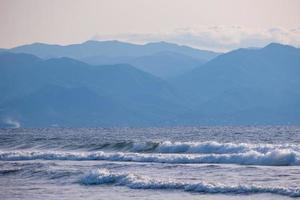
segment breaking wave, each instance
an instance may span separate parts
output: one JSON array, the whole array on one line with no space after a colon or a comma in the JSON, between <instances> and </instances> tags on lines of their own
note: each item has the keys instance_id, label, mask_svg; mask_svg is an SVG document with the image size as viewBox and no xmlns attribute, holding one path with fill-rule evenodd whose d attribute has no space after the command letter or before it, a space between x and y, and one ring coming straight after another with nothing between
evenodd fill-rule
<instances>
[{"instance_id":1,"label":"breaking wave","mask_svg":"<svg viewBox=\"0 0 300 200\"><path fill-rule=\"evenodd\" d=\"M300 145L290 145L286 144L282 145L266 144L251 144L241 143L237 144L233 143L221 143L213 141L203 142L172 142L168 141L158 142L139 142L141 143L136 142L126 141L127 142L108 143L102 144L93 150L112 150L132 152L162 153L192 153L196 154L197 153L207 154L211 153L218 154L241 153L253 150L262 153L266 153L266 152L278 149L290 149L300 151Z\"/></svg>"},{"instance_id":2,"label":"breaking wave","mask_svg":"<svg viewBox=\"0 0 300 200\"><path fill-rule=\"evenodd\" d=\"M106 169L98 169L89 172L84 176L80 179L80 183L86 185L91 185L112 184L118 186L126 186L132 189L170 189L188 191L192 192L209 193L226 193L239 194L262 193L269 193L288 196L293 197L300 197L300 190L296 188L274 187L263 186L253 185L228 185L207 183L203 182L197 183L191 183L171 181L159 180L152 179L148 177L135 175L136 174L130 174L112 173Z\"/></svg>"},{"instance_id":3,"label":"breaking wave","mask_svg":"<svg viewBox=\"0 0 300 200\"><path fill-rule=\"evenodd\" d=\"M139 153L150 153L173 154L228 154L245 153L253 151L260 153L266 153L278 150L282 150L300 152L300 144L266 144L236 143L223 143L214 141L200 142L177 142L165 141L157 142L151 141L145 142L123 141L119 142L95 143L90 144L90 143L85 144L84 142L76 143L68 144L70 143L56 143L52 140L45 142L43 140L39 140L35 139L33 143L19 144L9 145L5 143L1 145L7 146L7 149L21 150L30 149L50 150L51 149L66 151L73 150L81 151L81 150L93 152L99 151L108 152L116 152Z\"/></svg>"},{"instance_id":4,"label":"breaking wave","mask_svg":"<svg viewBox=\"0 0 300 200\"><path fill-rule=\"evenodd\" d=\"M300 153L295 151L288 150L282 149L284 150L275 150L264 153L254 151L250 151L243 153L221 154L180 154L144 153L108 152L99 151L97 152L70 152L52 151L48 152L30 151L20 151L0 152L0 160L4 161L27 160L35 160L39 159L46 160L99 160L116 161L139 162L169 163L178 164L201 163L210 163L229 164L252 165L281 166L296 165L300 165Z\"/></svg>"}]
</instances>

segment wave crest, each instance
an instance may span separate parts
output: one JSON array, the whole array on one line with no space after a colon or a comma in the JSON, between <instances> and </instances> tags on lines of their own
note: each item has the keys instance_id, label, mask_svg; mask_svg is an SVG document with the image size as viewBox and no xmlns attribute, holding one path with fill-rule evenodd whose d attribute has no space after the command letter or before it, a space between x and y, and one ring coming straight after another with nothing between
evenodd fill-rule
<instances>
[{"instance_id":1,"label":"wave crest","mask_svg":"<svg viewBox=\"0 0 300 200\"><path fill-rule=\"evenodd\" d=\"M285 149L289 150L300 151L300 145L292 145L283 144L285 145L265 144L253 144L241 143L237 144L233 143L220 143L215 141L199 142L172 142L168 141L158 142L139 142L123 141L125 142L111 143L106 143L101 145L97 148L92 150L114 150L126 152L136 152L141 153L145 152L150 153L183 153L200 154L198 153L205 154L217 154L240 153L244 153L250 151L256 151L260 153L266 153L277 149L280 150L285 150Z\"/></svg>"},{"instance_id":2,"label":"wave crest","mask_svg":"<svg viewBox=\"0 0 300 200\"><path fill-rule=\"evenodd\" d=\"M253 185L235 185L227 186L229 185L207 183L203 182L197 183L191 183L160 180L151 179L151 178L143 176L139 176L134 174L130 174L112 173L106 169L97 169L91 171L81 178L80 183L86 185L92 185L111 184L119 186L126 186L133 189L177 189L185 191L207 193L234 193L238 194L261 193L269 193L289 196L292 197L300 197L300 190L295 188L273 187L269 187Z\"/></svg>"},{"instance_id":3,"label":"wave crest","mask_svg":"<svg viewBox=\"0 0 300 200\"><path fill-rule=\"evenodd\" d=\"M48 152L24 151L0 152L0 160L6 161L11 160L35 160L39 159L46 160L101 160L116 161L139 162L169 163L175 164L204 163L234 164L247 165L256 165L277 166L300 165L300 153L288 150L275 150L270 152L265 153L261 153L254 151L250 151L245 153L231 154L161 154L133 153L126 153L122 152L116 153L98 151L100 152L84 152L80 153L76 152Z\"/></svg>"}]
</instances>

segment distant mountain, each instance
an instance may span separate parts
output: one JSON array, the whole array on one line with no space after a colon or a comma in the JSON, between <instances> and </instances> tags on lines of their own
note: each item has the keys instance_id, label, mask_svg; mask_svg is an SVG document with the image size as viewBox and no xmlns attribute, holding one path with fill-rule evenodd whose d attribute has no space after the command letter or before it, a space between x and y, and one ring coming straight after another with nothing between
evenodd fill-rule
<instances>
[{"instance_id":1,"label":"distant mountain","mask_svg":"<svg viewBox=\"0 0 300 200\"><path fill-rule=\"evenodd\" d=\"M52 85L46 85L31 94L14 99L3 105L2 114L3 123L5 123L5 119L13 119L18 122L23 126L47 126L45 127L54 126L68 126L75 127L89 125L87 126L111 125L112 119L115 123L122 124L121 120L125 117L126 109L121 106L121 104L116 103L113 98L98 95L87 88L82 87L70 88Z\"/></svg>"},{"instance_id":2,"label":"distant mountain","mask_svg":"<svg viewBox=\"0 0 300 200\"><path fill-rule=\"evenodd\" d=\"M201 122L205 124L256 124L300 123L300 49L284 45L273 43L261 49L240 49L224 54L193 70L173 80L173 84L181 91L182 96L186 96L190 103L193 107L195 111L182 115L182 119L188 119L188 121Z\"/></svg>"},{"instance_id":3,"label":"distant mountain","mask_svg":"<svg viewBox=\"0 0 300 200\"><path fill-rule=\"evenodd\" d=\"M206 62L207 61L200 60L183 54L171 52L168 52L164 51L166 52L161 52L151 55L139 57L128 62L129 63L134 66L142 70L164 79L167 79L176 77L185 73Z\"/></svg>"},{"instance_id":4,"label":"distant mountain","mask_svg":"<svg viewBox=\"0 0 300 200\"><path fill-rule=\"evenodd\" d=\"M111 65L129 63L133 60L137 58L136 57L126 56L120 56L116 57L106 56L99 55L95 56L91 56L79 59L82 61L88 64L93 65Z\"/></svg>"},{"instance_id":5,"label":"distant mountain","mask_svg":"<svg viewBox=\"0 0 300 200\"><path fill-rule=\"evenodd\" d=\"M102 65L123 63L127 63L134 66L139 69L164 79L174 78L175 77L181 75L194 68L206 62L206 61L201 60L188 56L184 54L168 51L159 52L154 54L144 56L136 57L105 57L101 56L89 57L82 59L85 62L94 65Z\"/></svg>"},{"instance_id":6,"label":"distant mountain","mask_svg":"<svg viewBox=\"0 0 300 200\"><path fill-rule=\"evenodd\" d=\"M4 122L6 118L19 121L23 126L49 126L56 124L63 126L89 126L146 125L166 122L172 119L176 113L182 112L185 108L179 105L180 99L172 88L162 80L128 65L100 66L92 66L72 59L66 58L43 60L31 55L23 54L0 53L0 86L2 92L0 102L0 117Z\"/></svg>"},{"instance_id":7,"label":"distant mountain","mask_svg":"<svg viewBox=\"0 0 300 200\"><path fill-rule=\"evenodd\" d=\"M261 49L239 49L220 55L205 63L195 66L199 60L185 54L163 51L147 55L135 57L129 53L117 58L132 64L100 65L91 65L74 59L63 57L59 58L43 59L29 54L4 52L0 53L0 126L18 126L37 127L60 126L81 127L112 126L151 126L196 125L251 125L300 124L300 49L280 44L273 43ZM189 68L187 72L174 78L177 66L182 74L184 69ZM168 78L168 82L144 71Z\"/></svg>"},{"instance_id":8,"label":"distant mountain","mask_svg":"<svg viewBox=\"0 0 300 200\"><path fill-rule=\"evenodd\" d=\"M186 46L181 46L176 44L163 42L149 43L144 45L140 45L128 43L117 41L88 41L81 44L76 44L64 46L58 45L52 45L48 44L38 43L16 47L9 50L10 52L21 53L26 53L35 55L42 58L50 58L67 57L81 60L83 59L87 60L86 57L106 57L110 58L123 57L134 57L134 58L142 56L151 55L163 51L169 51L186 55L200 60L207 61L219 55L219 53L208 51L196 49ZM99 62L94 64L100 64Z\"/></svg>"},{"instance_id":9,"label":"distant mountain","mask_svg":"<svg viewBox=\"0 0 300 200\"><path fill-rule=\"evenodd\" d=\"M219 55L219 53L191 48L192 47L182 46L176 44L163 42L151 43L140 45L116 41L88 41L81 44L76 44L64 46L58 45L53 45L38 43L16 47L8 50L9 52L20 53L26 53L34 55L44 59L53 58L67 57L75 59L94 65L111 65L125 63L133 65L142 70L164 79L181 75L189 70L210 60Z\"/></svg>"},{"instance_id":10,"label":"distant mountain","mask_svg":"<svg viewBox=\"0 0 300 200\"><path fill-rule=\"evenodd\" d=\"M6 101L8 101L15 97L26 94L31 91L36 89L35 88L39 86L35 84L34 79L30 78L35 75L30 73L36 69L35 65L36 65L43 60L33 55L25 54L17 54L2 52L0 55L0 89L1 93L0 98L0 104ZM40 77L41 79L44 77Z\"/></svg>"}]
</instances>

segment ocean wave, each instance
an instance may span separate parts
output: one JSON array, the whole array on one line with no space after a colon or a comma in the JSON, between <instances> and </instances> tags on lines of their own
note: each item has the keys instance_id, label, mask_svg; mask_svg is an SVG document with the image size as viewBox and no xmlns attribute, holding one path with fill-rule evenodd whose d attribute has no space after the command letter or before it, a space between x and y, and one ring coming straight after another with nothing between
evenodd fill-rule
<instances>
[{"instance_id":1,"label":"ocean wave","mask_svg":"<svg viewBox=\"0 0 300 200\"><path fill-rule=\"evenodd\" d=\"M49 150L53 149L65 151L72 150L87 150L92 152L96 151L115 152L121 152L144 153L163 153L168 154L172 153L177 154L222 154L245 153L251 151L255 151L261 153L265 153L277 150L288 150L298 152L300 153L300 145L296 144L269 144L263 143L259 144L245 143L231 143L229 142L225 143L213 141L199 142L180 142L162 141L158 142L152 141L145 142L123 141L118 142L110 142L90 144L61 144L57 145L51 144L43 144L35 145L29 144L15 145L13 149L17 150L34 149ZM10 146L8 149L12 149Z\"/></svg>"},{"instance_id":2,"label":"ocean wave","mask_svg":"<svg viewBox=\"0 0 300 200\"><path fill-rule=\"evenodd\" d=\"M19 168L15 168L13 169L0 169L0 175L9 175L17 173L22 170Z\"/></svg>"},{"instance_id":3,"label":"ocean wave","mask_svg":"<svg viewBox=\"0 0 300 200\"><path fill-rule=\"evenodd\" d=\"M245 153L223 154L179 154L143 153L105 152L101 151L97 152L54 152L22 151L0 152L0 160L4 161L27 160L35 160L39 159L46 160L99 160L116 161L139 162L169 163L174 164L210 163L225 164L255 165L278 166L300 165L300 155L298 152L287 150L275 150L265 153L261 153L254 151L250 151Z\"/></svg>"},{"instance_id":4,"label":"ocean wave","mask_svg":"<svg viewBox=\"0 0 300 200\"><path fill-rule=\"evenodd\" d=\"M139 176L134 174L130 174L112 173L106 169L97 169L91 171L84 176L80 179L80 183L86 185L92 185L111 184L119 186L126 186L133 189L176 189L185 191L205 193L231 193L238 194L261 193L269 193L288 196L293 197L300 197L300 189L294 188L277 187L273 187L253 185L229 185L206 183L205 182L193 183L179 182L168 180L158 180L143 176Z\"/></svg>"},{"instance_id":5,"label":"ocean wave","mask_svg":"<svg viewBox=\"0 0 300 200\"><path fill-rule=\"evenodd\" d=\"M221 143L213 141L203 142L174 142L166 141L158 144L154 151L160 153L208 153L220 154L237 153L241 153L253 150L259 152L263 153L272 150L280 148L285 148L287 147L283 145L277 146L279 145L263 144L259 144L257 145L253 144L239 143L241 144L229 143Z\"/></svg>"},{"instance_id":6,"label":"ocean wave","mask_svg":"<svg viewBox=\"0 0 300 200\"><path fill-rule=\"evenodd\" d=\"M141 142L123 141L125 142L109 143L102 144L91 150L112 150L125 152L152 153L180 153L203 154L219 154L238 153L242 153L250 151L256 151L262 153L264 153L275 150L291 150L300 152L300 146L293 144L256 144L238 143L240 144L232 143L222 143L214 141L200 142L173 142L169 141L157 142Z\"/></svg>"}]
</instances>

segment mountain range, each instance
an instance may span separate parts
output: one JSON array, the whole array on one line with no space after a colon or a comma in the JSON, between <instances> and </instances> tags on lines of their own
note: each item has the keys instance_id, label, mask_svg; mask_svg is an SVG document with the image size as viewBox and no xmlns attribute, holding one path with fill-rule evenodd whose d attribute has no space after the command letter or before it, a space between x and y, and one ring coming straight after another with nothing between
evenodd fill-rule
<instances>
[{"instance_id":1,"label":"mountain range","mask_svg":"<svg viewBox=\"0 0 300 200\"><path fill-rule=\"evenodd\" d=\"M223 54L201 50L169 43L162 42L139 45L113 41L100 42L96 41L89 41L85 43L65 46L36 43L9 49L1 49L0 56L0 127L18 125L26 127L48 127L52 126L65 127L158 126L191 125L249 125L300 124L300 58L300 49L282 44L272 43L263 48L251 49L239 49Z\"/></svg>"},{"instance_id":2,"label":"mountain range","mask_svg":"<svg viewBox=\"0 0 300 200\"><path fill-rule=\"evenodd\" d=\"M68 45L64 46L60 45L54 45L38 43L16 47L8 50L9 52L18 53L25 53L32 54L44 59L53 58L67 57L82 61L94 65L108 65L124 63L131 64L156 76L163 78L175 77L184 73L188 70L213 58L220 54L215 52L196 49L186 46L181 46L176 44L164 42L158 42L141 45L128 43L117 41L93 41L92 40L79 44ZM166 73L167 70L171 73Z\"/></svg>"},{"instance_id":3,"label":"mountain range","mask_svg":"<svg viewBox=\"0 0 300 200\"><path fill-rule=\"evenodd\" d=\"M184 116L188 116L190 121L193 115L197 121L220 124L222 120L226 124L262 124L276 124L299 123L300 119L300 49L285 45L272 43L261 49L240 49L221 55L205 64L194 69L187 73L172 80L172 84L181 92L182 96L188 97L189 103L193 105L193 113L188 113Z\"/></svg>"}]
</instances>

